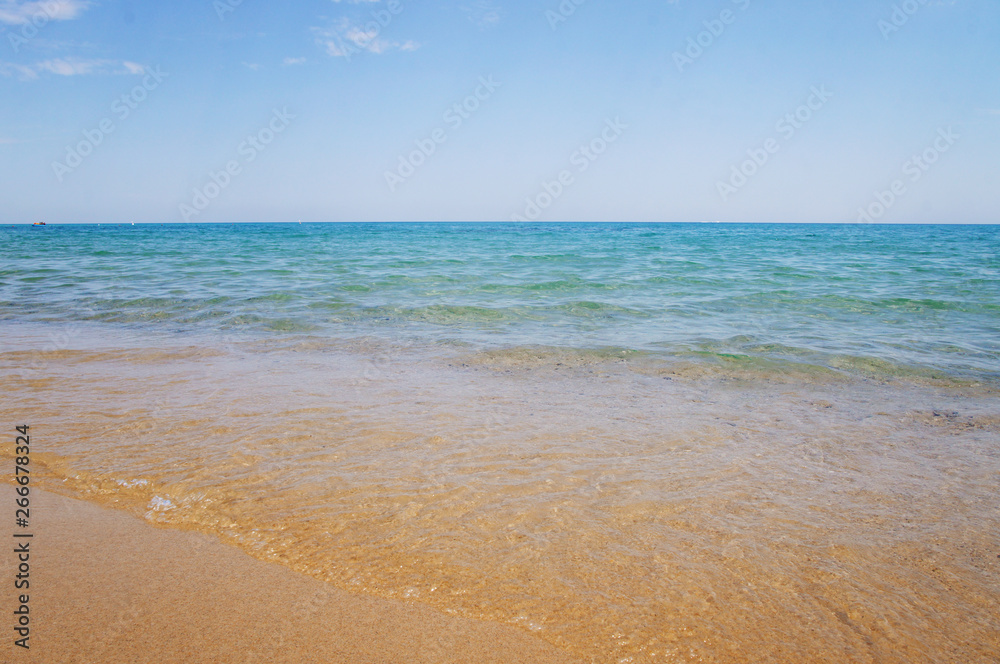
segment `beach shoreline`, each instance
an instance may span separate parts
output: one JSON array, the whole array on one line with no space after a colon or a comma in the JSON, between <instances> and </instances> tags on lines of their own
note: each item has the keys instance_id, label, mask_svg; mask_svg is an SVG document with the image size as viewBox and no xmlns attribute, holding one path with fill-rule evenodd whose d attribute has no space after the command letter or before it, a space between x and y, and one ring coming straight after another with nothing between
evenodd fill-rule
<instances>
[{"instance_id":1,"label":"beach shoreline","mask_svg":"<svg viewBox=\"0 0 1000 664\"><path fill-rule=\"evenodd\" d=\"M558 661L564 651L590 661L818 662L867 661L870 650L886 662L934 661L935 653L961 652L967 661L994 661L998 561L992 551L995 446L1000 425L993 386L790 377L658 374L637 358L514 355L514 364L409 348L385 355L335 344L199 345L189 336L135 346L112 336L95 345L83 334L67 350L32 351L31 338L10 334L3 359L11 377L8 409L31 427L31 487L63 495L32 502L32 527L44 522L47 499L67 510L38 542L31 564L55 583L56 609L88 613L93 602L100 618L56 623L61 634L98 635L94 643L59 645L58 657L24 661L110 661L101 633L143 644L131 653L159 652L163 633L174 643L198 643L206 661L280 661L273 653L306 662L320 639L333 640L317 661L517 661L517 647L485 648L499 640L456 627L423 627L427 616L456 616L545 644L522 661ZM160 587L134 606L158 606L158 623L118 599L135 593L119 587L120 568L141 588L149 575ZM130 524L131 563L104 568L119 548L104 532ZM295 578L301 590L256 609L259 594L286 583L262 579ZM332 599L370 620L355 641L354 615L310 613ZM206 637L176 630L191 614L199 620L206 606L212 621ZM45 562L45 541L62 540L66 530L77 544ZM186 579L192 569L200 576L179 595L161 579ZM236 580L206 596L207 577ZM82 552L94 569L64 566ZM91 597L80 596L76 577L90 578ZM13 434L0 454L14 461ZM403 606L396 619L383 617L388 606Z\"/></svg>"},{"instance_id":2,"label":"beach shoreline","mask_svg":"<svg viewBox=\"0 0 1000 664\"><path fill-rule=\"evenodd\" d=\"M31 615L29 649L18 648L10 637L0 648L5 661L54 664L117 662L388 662L575 662L574 657L514 627L446 615L424 605L352 594L274 563L260 561L205 534L156 527L124 512L36 489L32 491L31 587L27 590ZM17 598L11 585L3 595L4 615L11 619ZM0 564L5 579L14 577L16 555L6 554ZM14 486L0 486L1 503L14 506Z\"/></svg>"},{"instance_id":3,"label":"beach shoreline","mask_svg":"<svg viewBox=\"0 0 1000 664\"><path fill-rule=\"evenodd\" d=\"M192 554L172 534L148 561L137 554L128 568L185 579L178 561L211 562L216 578L240 569L231 588L205 595L205 582L162 609L177 624L223 607L237 629L215 629L221 645L200 646L224 662L234 648L259 650L258 661L285 647L275 634L311 634L318 628L282 623L294 608L311 611L316 588L370 597L369 614L381 615L384 600L501 626L592 662L998 662L1000 635L1000 560L993 535L1000 529L1000 297L987 286L996 282L997 229L592 225L526 227L433 224L421 226L132 227L110 246L107 228L61 227L40 235L13 233L0 310L0 370L9 418L0 456L12 464L19 453L15 428L30 426L31 486L139 518L132 550L148 551L157 526L216 538L227 547L316 582L267 614L251 606L270 586L256 578L267 569L230 561L229 548ZM340 649L322 661L414 661L411 651L429 652L427 661L489 657L448 645L428 645L454 629L415 627L395 651L382 643L387 637L372 626L362 640L372 650ZM58 598L77 592L74 570L43 562ZM78 634L133 624L126 605L102 608L105 623L88 624ZM128 637L157 651L154 630ZM326 624L353 628L354 619L329 615ZM394 634L415 621L380 620ZM493 643L496 639L462 635L460 642ZM116 551L93 532L98 551Z\"/></svg>"}]
</instances>

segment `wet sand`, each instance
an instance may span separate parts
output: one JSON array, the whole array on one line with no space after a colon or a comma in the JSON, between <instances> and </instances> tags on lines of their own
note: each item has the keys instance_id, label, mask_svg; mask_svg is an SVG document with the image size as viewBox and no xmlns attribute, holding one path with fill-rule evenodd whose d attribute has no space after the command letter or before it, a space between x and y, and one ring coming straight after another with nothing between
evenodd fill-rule
<instances>
[{"instance_id":1,"label":"wet sand","mask_svg":"<svg viewBox=\"0 0 1000 664\"><path fill-rule=\"evenodd\" d=\"M577 660L546 643L512 627L445 615L427 606L351 594L276 564L261 562L204 534L156 528L128 514L38 490L32 491L30 598L31 622L30 651L15 647L9 637L0 647L0 661L42 664L82 663L259 662L428 662L569 663ZM14 554L7 553L0 558L3 582L2 609L8 638L15 596L8 580L14 578ZM0 504L14 506L13 486L0 485Z\"/></svg>"}]
</instances>

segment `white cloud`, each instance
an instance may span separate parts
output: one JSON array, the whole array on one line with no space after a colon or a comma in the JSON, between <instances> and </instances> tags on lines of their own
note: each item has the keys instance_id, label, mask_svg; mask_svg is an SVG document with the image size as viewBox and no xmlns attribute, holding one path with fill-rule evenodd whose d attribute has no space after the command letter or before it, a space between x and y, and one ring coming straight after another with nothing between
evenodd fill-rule
<instances>
[{"instance_id":1,"label":"white cloud","mask_svg":"<svg viewBox=\"0 0 1000 664\"><path fill-rule=\"evenodd\" d=\"M490 0L475 0L475 1L461 6L460 9L467 17L474 24L481 28L486 28L491 27L499 23L501 19L501 9Z\"/></svg>"},{"instance_id":2,"label":"white cloud","mask_svg":"<svg viewBox=\"0 0 1000 664\"><path fill-rule=\"evenodd\" d=\"M365 29L353 23L347 18L343 18L330 28L313 28L313 32L317 35L317 43L323 47L330 56L337 57L349 57L353 53L363 51L375 54L382 54L393 50L408 51L413 51L419 48L419 44L412 40L400 42L379 37L381 30L377 23L370 22Z\"/></svg>"},{"instance_id":3,"label":"white cloud","mask_svg":"<svg viewBox=\"0 0 1000 664\"><path fill-rule=\"evenodd\" d=\"M35 19L58 20L62 21L74 19L93 3L86 0L50 0L30 1L26 2L21 0L0 0L0 23L11 25L24 25Z\"/></svg>"},{"instance_id":4,"label":"white cloud","mask_svg":"<svg viewBox=\"0 0 1000 664\"><path fill-rule=\"evenodd\" d=\"M9 77L16 76L22 80L31 80L37 78L37 73L32 67L11 63L0 62L0 76Z\"/></svg>"},{"instance_id":5,"label":"white cloud","mask_svg":"<svg viewBox=\"0 0 1000 664\"><path fill-rule=\"evenodd\" d=\"M283 64L287 66L293 65L297 65L302 64L306 62L306 57L287 57L283 60Z\"/></svg>"},{"instance_id":6,"label":"white cloud","mask_svg":"<svg viewBox=\"0 0 1000 664\"><path fill-rule=\"evenodd\" d=\"M0 76L10 77L15 75L22 80L36 80L42 72L62 76L71 76L97 74L126 74L135 75L145 73L146 67L133 62L123 62L99 59L55 58L36 63L32 65L24 65L0 62Z\"/></svg>"},{"instance_id":7,"label":"white cloud","mask_svg":"<svg viewBox=\"0 0 1000 664\"><path fill-rule=\"evenodd\" d=\"M44 71L63 76L87 75L95 72L104 67L109 62L102 60L81 60L73 58L56 58L37 63L35 66L36 70L40 72Z\"/></svg>"}]
</instances>

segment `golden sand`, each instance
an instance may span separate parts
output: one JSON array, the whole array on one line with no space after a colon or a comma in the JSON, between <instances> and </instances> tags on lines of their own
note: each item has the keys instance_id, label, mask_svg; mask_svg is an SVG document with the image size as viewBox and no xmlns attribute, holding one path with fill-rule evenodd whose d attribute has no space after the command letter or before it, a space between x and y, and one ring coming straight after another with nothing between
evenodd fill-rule
<instances>
[{"instance_id":1,"label":"golden sand","mask_svg":"<svg viewBox=\"0 0 1000 664\"><path fill-rule=\"evenodd\" d=\"M5 641L0 647L0 661L26 664L185 663L321 662L325 663L444 662L560 663L577 661L548 644L512 627L445 615L426 606L377 598L356 596L276 564L261 562L204 534L159 529L125 513L37 490L32 492L33 532L30 579L30 650L13 646L11 617L15 599L13 588L6 582L14 576L14 556L7 552L0 561L4 590L2 600ZM13 487L0 485L0 504L14 505Z\"/></svg>"}]
</instances>

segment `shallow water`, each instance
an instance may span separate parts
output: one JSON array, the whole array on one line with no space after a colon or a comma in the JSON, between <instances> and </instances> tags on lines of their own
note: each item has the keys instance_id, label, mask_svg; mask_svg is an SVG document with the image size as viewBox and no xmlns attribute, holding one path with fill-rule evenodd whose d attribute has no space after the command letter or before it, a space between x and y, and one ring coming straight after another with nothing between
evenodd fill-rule
<instances>
[{"instance_id":1,"label":"shallow water","mask_svg":"<svg viewBox=\"0 0 1000 664\"><path fill-rule=\"evenodd\" d=\"M30 423L40 485L132 511L155 523L211 532L243 549L353 590L429 603L446 611L514 624L597 662L993 662L1000 658L1000 508L1000 410L997 399L996 231L917 229L918 239L887 240L890 229L794 228L793 234L826 233L810 250L781 239L778 228L735 227L723 242L694 227L621 227L626 237L600 279L579 262L611 252L615 228L554 229L545 241L524 230L442 225L432 230L286 229L296 241L281 240L281 227L151 230L117 242L107 262L56 234L18 237L30 249L3 269L0 361L5 418ZM634 249L655 242L667 253L722 242L695 285L674 285L676 300L655 287ZM284 256L297 283L281 291L273 271ZM467 273L449 286L439 274L448 260ZM381 234L432 234L404 246ZM868 235L882 238L879 251L857 256ZM856 260L859 273L835 284L835 274ZM80 234L131 233L133 227L100 227ZM24 287L28 274L43 277L44 290ZM306 260L291 249L325 245ZM494 267L480 267L476 257L493 255ZM762 284L781 279L779 294ZM934 252L918 252L933 236Z\"/></svg>"}]
</instances>

